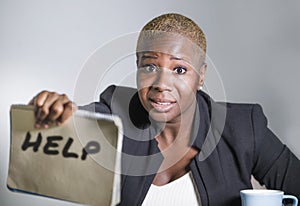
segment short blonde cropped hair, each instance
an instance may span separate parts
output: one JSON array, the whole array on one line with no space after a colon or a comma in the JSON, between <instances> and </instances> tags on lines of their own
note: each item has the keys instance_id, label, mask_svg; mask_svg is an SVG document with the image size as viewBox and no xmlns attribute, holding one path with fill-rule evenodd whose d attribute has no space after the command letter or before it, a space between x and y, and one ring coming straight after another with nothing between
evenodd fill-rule
<instances>
[{"instance_id":1,"label":"short blonde cropped hair","mask_svg":"<svg viewBox=\"0 0 300 206\"><path fill-rule=\"evenodd\" d=\"M200 27L192 20L191 19L180 14L174 13L167 13L169 14L164 14L157 17L153 19L149 22L142 28L141 33L147 31L169 32L181 35L182 36L187 38L198 46L204 53L205 56L206 52L206 38L204 33ZM139 38L138 45L141 38L141 34Z\"/></svg>"}]
</instances>

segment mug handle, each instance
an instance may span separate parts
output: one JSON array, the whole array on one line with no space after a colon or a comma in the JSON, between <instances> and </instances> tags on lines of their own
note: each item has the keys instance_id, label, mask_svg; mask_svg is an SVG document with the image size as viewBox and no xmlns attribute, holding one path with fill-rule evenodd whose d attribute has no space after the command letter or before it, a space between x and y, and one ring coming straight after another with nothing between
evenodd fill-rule
<instances>
[{"instance_id":1,"label":"mug handle","mask_svg":"<svg viewBox=\"0 0 300 206\"><path fill-rule=\"evenodd\" d=\"M298 204L298 200L295 196L289 195L283 195L283 199L292 199L293 201L293 206L297 206Z\"/></svg>"}]
</instances>

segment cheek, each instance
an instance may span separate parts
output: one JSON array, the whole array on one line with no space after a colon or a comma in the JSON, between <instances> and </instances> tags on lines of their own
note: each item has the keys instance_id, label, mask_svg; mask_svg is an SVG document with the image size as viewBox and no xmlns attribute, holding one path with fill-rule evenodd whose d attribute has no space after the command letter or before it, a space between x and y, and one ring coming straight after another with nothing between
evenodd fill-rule
<instances>
[{"instance_id":1,"label":"cheek","mask_svg":"<svg viewBox=\"0 0 300 206\"><path fill-rule=\"evenodd\" d=\"M183 78L177 80L175 84L178 89L182 95L186 96L193 95L197 92L198 87L198 83L199 79L197 75L198 74L194 74L194 77L193 75L187 76Z\"/></svg>"},{"instance_id":2,"label":"cheek","mask_svg":"<svg viewBox=\"0 0 300 206\"><path fill-rule=\"evenodd\" d=\"M138 93L140 101L144 104L147 99L147 93L148 93L146 88L142 88L138 90Z\"/></svg>"},{"instance_id":3,"label":"cheek","mask_svg":"<svg viewBox=\"0 0 300 206\"><path fill-rule=\"evenodd\" d=\"M143 89L139 89L138 92L139 99L144 108L144 109L148 111L149 109L149 104L147 94L148 94L148 90L145 88Z\"/></svg>"},{"instance_id":4,"label":"cheek","mask_svg":"<svg viewBox=\"0 0 300 206\"><path fill-rule=\"evenodd\" d=\"M137 82L137 86L139 90L150 87L151 85L152 87L155 78L154 75L137 74L137 79L136 77Z\"/></svg>"}]
</instances>

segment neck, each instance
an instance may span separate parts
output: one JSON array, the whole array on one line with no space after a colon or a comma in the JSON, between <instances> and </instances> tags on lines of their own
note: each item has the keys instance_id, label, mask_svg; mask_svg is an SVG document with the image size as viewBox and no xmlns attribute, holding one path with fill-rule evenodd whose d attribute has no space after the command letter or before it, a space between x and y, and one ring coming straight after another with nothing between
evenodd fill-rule
<instances>
[{"instance_id":1,"label":"neck","mask_svg":"<svg viewBox=\"0 0 300 206\"><path fill-rule=\"evenodd\" d=\"M196 109L196 104L192 104L194 105L191 105L190 109L184 112L177 121L169 122L165 123L163 126L164 129L162 131L156 138L159 144L160 149L162 150L171 145L172 144L177 144L185 147L189 145L191 132L192 131L194 116Z\"/></svg>"}]
</instances>

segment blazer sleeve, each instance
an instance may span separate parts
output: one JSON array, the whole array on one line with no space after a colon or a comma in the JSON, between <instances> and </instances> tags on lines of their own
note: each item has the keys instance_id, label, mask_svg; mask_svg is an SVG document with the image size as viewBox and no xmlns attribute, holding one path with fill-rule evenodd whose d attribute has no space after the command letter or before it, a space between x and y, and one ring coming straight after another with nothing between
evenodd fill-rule
<instances>
[{"instance_id":1,"label":"blazer sleeve","mask_svg":"<svg viewBox=\"0 0 300 206\"><path fill-rule=\"evenodd\" d=\"M267 126L267 120L262 110L261 106L255 105L252 110L252 121L254 137L254 153L252 174L260 183L265 185L268 189L276 189L284 191L287 194L291 194L297 196L298 199L300 199L300 162L298 158L283 144L280 141Z\"/></svg>"},{"instance_id":2,"label":"blazer sleeve","mask_svg":"<svg viewBox=\"0 0 300 206\"><path fill-rule=\"evenodd\" d=\"M100 94L100 101L98 102L94 102L87 105L81 106L79 106L79 109L86 110L88 111L101 113L110 114L112 113L111 109L111 105L112 97L116 87L115 85L112 85L108 87Z\"/></svg>"}]
</instances>

